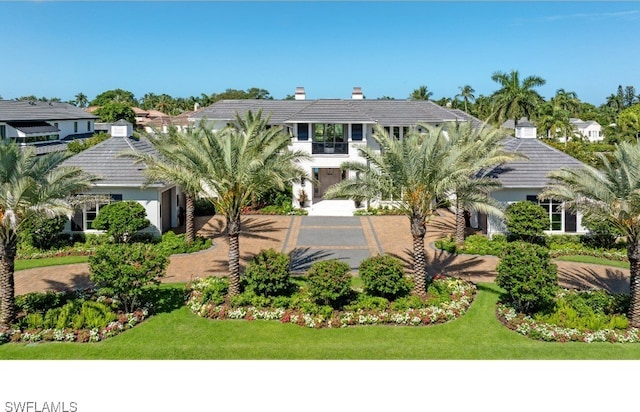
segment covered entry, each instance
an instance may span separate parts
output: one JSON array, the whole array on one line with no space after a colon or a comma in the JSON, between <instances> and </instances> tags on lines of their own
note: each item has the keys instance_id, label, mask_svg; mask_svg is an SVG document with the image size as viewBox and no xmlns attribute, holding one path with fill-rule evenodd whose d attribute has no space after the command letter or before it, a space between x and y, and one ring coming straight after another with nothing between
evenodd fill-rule
<instances>
[{"instance_id":1,"label":"covered entry","mask_svg":"<svg viewBox=\"0 0 640 412\"><path fill-rule=\"evenodd\" d=\"M313 168L313 176L316 182L314 185L314 196L313 194L314 201L321 199L329 187L343 180L345 173L339 168Z\"/></svg>"}]
</instances>

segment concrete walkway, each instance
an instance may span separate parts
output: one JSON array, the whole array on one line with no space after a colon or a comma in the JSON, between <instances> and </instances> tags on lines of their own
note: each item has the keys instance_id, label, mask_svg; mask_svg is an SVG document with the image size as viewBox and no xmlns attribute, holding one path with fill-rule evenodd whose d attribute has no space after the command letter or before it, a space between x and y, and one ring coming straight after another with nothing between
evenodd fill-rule
<instances>
[{"instance_id":1,"label":"concrete walkway","mask_svg":"<svg viewBox=\"0 0 640 412\"><path fill-rule=\"evenodd\" d=\"M363 258L380 253L387 253L400 258L409 269L412 253L412 243L407 216L326 217L314 216L245 216L243 220L243 231L240 237L241 264L245 265L262 249L271 248L291 254L294 271L301 272L307 269L313 261L324 259L339 259L348 263L355 271ZM187 282L194 278L226 273L227 268L228 246L224 231L224 219L218 216L197 218L196 224L199 234L213 239L214 248L188 255L172 255L164 282ZM495 269L498 259L492 256L453 255L437 250L430 246L435 240L454 232L453 215L446 213L430 222L425 242L430 273L449 273L476 282L492 282L495 276ZM15 273L16 294L53 289L80 288L90 285L88 264L75 264L19 271ZM605 266L558 261L560 282L564 286L574 288L602 288L612 291L629 293L629 271Z\"/></svg>"}]
</instances>

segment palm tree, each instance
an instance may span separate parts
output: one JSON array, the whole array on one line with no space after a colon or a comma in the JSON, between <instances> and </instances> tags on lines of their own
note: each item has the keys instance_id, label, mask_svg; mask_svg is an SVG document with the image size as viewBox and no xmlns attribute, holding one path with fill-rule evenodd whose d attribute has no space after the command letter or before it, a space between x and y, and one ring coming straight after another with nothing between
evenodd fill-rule
<instances>
[{"instance_id":1,"label":"palm tree","mask_svg":"<svg viewBox=\"0 0 640 412\"><path fill-rule=\"evenodd\" d=\"M427 86L423 85L413 91L410 96L410 100L429 100L433 93L429 91L428 90Z\"/></svg>"},{"instance_id":2,"label":"palm tree","mask_svg":"<svg viewBox=\"0 0 640 412\"><path fill-rule=\"evenodd\" d=\"M630 326L640 328L640 144L623 142L617 145L610 159L602 153L597 153L603 165L601 170L586 166L581 169L563 169L551 173L552 182L538 197L566 202L564 206L575 212L581 212L585 219L609 223L618 229L626 237L628 258L630 263L630 291L631 301L628 315Z\"/></svg>"},{"instance_id":3,"label":"palm tree","mask_svg":"<svg viewBox=\"0 0 640 412\"><path fill-rule=\"evenodd\" d=\"M71 214L72 210L70 195L87 189L93 180L91 176L76 168L60 166L70 155L66 152L56 152L40 156L36 155L32 146L22 149L15 144L2 141L0 147L0 271L1 305L0 326L8 326L15 320L16 310L15 306L14 265L18 241L18 230L23 223L36 215L52 217Z\"/></svg>"},{"instance_id":4,"label":"palm tree","mask_svg":"<svg viewBox=\"0 0 640 412\"><path fill-rule=\"evenodd\" d=\"M157 154L135 151L128 151L121 154L121 156L135 159L137 163L142 163L147 167L144 171L148 178L148 184L160 181L166 181L180 186L185 195L186 204L185 217L185 242L190 245L195 239L195 198L203 191L200 178L191 171L191 159L184 156L182 149L188 146L190 142L199 138L200 129L179 130L174 126L170 126L166 134L156 130L151 133L144 133L146 138L156 150Z\"/></svg>"},{"instance_id":5,"label":"palm tree","mask_svg":"<svg viewBox=\"0 0 640 412\"><path fill-rule=\"evenodd\" d=\"M486 175L494 166L508 162L520 156L505 151L503 145L505 134L503 130L491 127L486 123L476 128L469 122L455 122L444 126L451 146L466 147L466 159L460 159L470 169L470 174L455 186L452 192L454 196L454 206L456 215L455 224L455 239L457 244L462 244L465 239L465 220L464 215L465 211L473 211L499 217L503 215L498 202L488 196L489 192L498 189L501 185L499 181Z\"/></svg>"},{"instance_id":6,"label":"palm tree","mask_svg":"<svg viewBox=\"0 0 640 412\"><path fill-rule=\"evenodd\" d=\"M87 107L88 103L88 97L81 92L75 95L75 99L74 101L76 106L83 108Z\"/></svg>"},{"instance_id":7,"label":"palm tree","mask_svg":"<svg viewBox=\"0 0 640 412\"><path fill-rule=\"evenodd\" d=\"M424 240L427 230L427 224L450 192L467 181L468 176L472 175L474 165L467 164L469 147L458 146L453 139L448 139L442 127L434 127L426 124L418 126L427 131L423 134L413 130L400 141L389 135L384 129L376 125L373 137L381 149L379 151L367 146L358 148L360 154L368 163L346 162L342 164L342 169L351 171L352 178L344 180L328 189L324 196L330 198L391 199L392 203L408 216L413 240L413 263L414 293L420 296L426 296L427 273Z\"/></svg>"},{"instance_id":8,"label":"palm tree","mask_svg":"<svg viewBox=\"0 0 640 412\"><path fill-rule=\"evenodd\" d=\"M509 73L495 72L492 76L492 80L500 84L501 88L492 95L494 107L494 115L499 123L513 117L516 127L518 119L523 116L528 117L535 113L537 104L541 103L544 99L532 88L544 85L546 81L538 76L529 76L520 81L520 76L518 71L514 70Z\"/></svg>"},{"instance_id":9,"label":"palm tree","mask_svg":"<svg viewBox=\"0 0 640 412\"><path fill-rule=\"evenodd\" d=\"M566 91L562 88L556 91L556 95L551 99L551 103L556 106L563 110L567 111L571 115L576 114L580 108L580 101L578 98L576 93L572 91Z\"/></svg>"},{"instance_id":10,"label":"palm tree","mask_svg":"<svg viewBox=\"0 0 640 412\"><path fill-rule=\"evenodd\" d=\"M468 105L469 103L474 101L475 99L474 92L476 91L469 85L464 85L466 86L461 86L459 87L460 93L455 96L456 97L454 98L461 97L464 103L464 111L467 112Z\"/></svg>"},{"instance_id":11,"label":"palm tree","mask_svg":"<svg viewBox=\"0 0 640 412\"><path fill-rule=\"evenodd\" d=\"M241 210L250 204L252 197L275 187L282 190L289 184L307 177L299 162L309 158L308 154L298 151L289 151L290 137L279 127L269 127L269 118L262 118L262 111L255 113L250 111L243 117L237 115L233 124L217 131L213 130L203 120L196 138L181 140L181 144L171 156L180 156L192 174L200 180L203 190L211 194L209 198L218 213L226 217L226 228L229 244L229 264L230 296L240 292L239 237L241 230Z\"/></svg>"},{"instance_id":12,"label":"palm tree","mask_svg":"<svg viewBox=\"0 0 640 412\"><path fill-rule=\"evenodd\" d=\"M605 106L608 107L612 108L615 112L617 114L624 109L624 104L622 96L618 94L613 94L613 93L607 97L606 100Z\"/></svg>"},{"instance_id":13,"label":"palm tree","mask_svg":"<svg viewBox=\"0 0 640 412\"><path fill-rule=\"evenodd\" d=\"M546 102L540 106L537 122L537 126L542 130L546 131L546 138L553 138L564 137L566 142L575 135L575 128L570 121L570 113L565 109L563 109L560 103L553 100L549 102Z\"/></svg>"}]
</instances>

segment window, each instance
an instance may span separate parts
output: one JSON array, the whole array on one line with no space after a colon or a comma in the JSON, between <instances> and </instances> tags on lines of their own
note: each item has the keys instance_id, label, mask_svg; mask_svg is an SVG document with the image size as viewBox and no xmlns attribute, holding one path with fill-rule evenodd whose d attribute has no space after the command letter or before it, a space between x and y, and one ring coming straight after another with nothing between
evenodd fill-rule
<instances>
[{"instance_id":1,"label":"window","mask_svg":"<svg viewBox=\"0 0 640 412\"><path fill-rule=\"evenodd\" d=\"M558 201L550 200L537 200L537 196L533 195L526 196L527 201L531 201L540 205L547 213L549 217L550 223L549 230L554 231L563 231L563 203Z\"/></svg>"},{"instance_id":2,"label":"window","mask_svg":"<svg viewBox=\"0 0 640 412\"><path fill-rule=\"evenodd\" d=\"M363 125L361 124L353 124L352 127L352 140L362 141L363 137Z\"/></svg>"},{"instance_id":3,"label":"window","mask_svg":"<svg viewBox=\"0 0 640 412\"><path fill-rule=\"evenodd\" d=\"M393 129L393 136L396 140L400 140L400 127L394 126Z\"/></svg>"},{"instance_id":4,"label":"window","mask_svg":"<svg viewBox=\"0 0 640 412\"><path fill-rule=\"evenodd\" d=\"M106 204L123 200L122 194L110 194L110 201L106 203L100 203L85 205L82 210L77 210L71 219L71 231L84 231L93 229L92 225L100 210Z\"/></svg>"},{"instance_id":5,"label":"window","mask_svg":"<svg viewBox=\"0 0 640 412\"><path fill-rule=\"evenodd\" d=\"M58 129L59 129L58 123L56 122L54 122L54 127Z\"/></svg>"},{"instance_id":6,"label":"window","mask_svg":"<svg viewBox=\"0 0 640 412\"><path fill-rule=\"evenodd\" d=\"M78 122L76 122L78 121L74 122L74 133L77 133L78 131Z\"/></svg>"},{"instance_id":7,"label":"window","mask_svg":"<svg viewBox=\"0 0 640 412\"><path fill-rule=\"evenodd\" d=\"M314 141L319 142L331 143L340 142L344 142L344 129L343 124L314 124Z\"/></svg>"},{"instance_id":8,"label":"window","mask_svg":"<svg viewBox=\"0 0 640 412\"><path fill-rule=\"evenodd\" d=\"M0 125L0 137L1 139L5 139L6 137L6 125Z\"/></svg>"},{"instance_id":9,"label":"window","mask_svg":"<svg viewBox=\"0 0 640 412\"><path fill-rule=\"evenodd\" d=\"M308 140L309 134L309 125L306 123L299 123L297 126L297 132L298 140L302 140L304 141Z\"/></svg>"},{"instance_id":10,"label":"window","mask_svg":"<svg viewBox=\"0 0 640 412\"><path fill-rule=\"evenodd\" d=\"M89 121L87 121L87 131L91 131L91 122Z\"/></svg>"}]
</instances>

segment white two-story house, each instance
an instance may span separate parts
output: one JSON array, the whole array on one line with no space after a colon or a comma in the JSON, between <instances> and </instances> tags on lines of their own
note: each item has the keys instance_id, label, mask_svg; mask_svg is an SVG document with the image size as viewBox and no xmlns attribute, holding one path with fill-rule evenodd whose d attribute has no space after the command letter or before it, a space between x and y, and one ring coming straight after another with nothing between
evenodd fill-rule
<instances>
[{"instance_id":1,"label":"white two-story house","mask_svg":"<svg viewBox=\"0 0 640 412\"><path fill-rule=\"evenodd\" d=\"M358 147L364 145L376 147L375 141L371 139L374 125L379 125L400 140L408 131L419 123L438 125L452 121L467 121L464 116L443 108L430 101L392 100L365 100L360 87L354 87L351 99L322 99L314 100L306 99L305 89L300 87L296 89L295 100L223 100L194 113L191 119L197 123L205 119L213 124L216 129L221 128L235 119L236 112L242 117L249 110L256 112L261 109L264 116L270 116L270 124L282 126L291 136L291 149L309 153L312 157L303 166L316 183L312 184L307 180L294 185L293 189L294 197L298 197L301 190L306 192L307 197L312 203L320 200L328 187L346 178L340 167L344 161L365 161L359 156Z\"/></svg>"},{"instance_id":2,"label":"white two-story house","mask_svg":"<svg viewBox=\"0 0 640 412\"><path fill-rule=\"evenodd\" d=\"M98 117L68 103L54 102L0 100L0 138L10 140L22 145L34 145L38 154L58 150L65 150L67 141L75 139L89 137L94 134L94 123Z\"/></svg>"}]
</instances>

